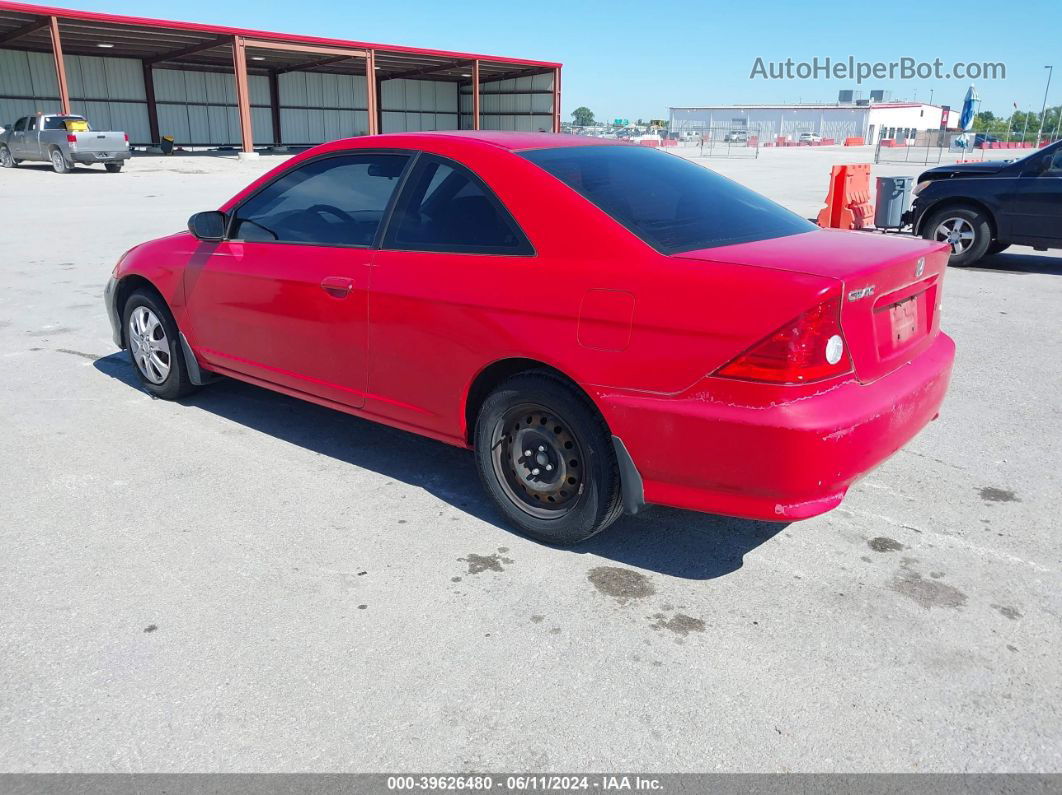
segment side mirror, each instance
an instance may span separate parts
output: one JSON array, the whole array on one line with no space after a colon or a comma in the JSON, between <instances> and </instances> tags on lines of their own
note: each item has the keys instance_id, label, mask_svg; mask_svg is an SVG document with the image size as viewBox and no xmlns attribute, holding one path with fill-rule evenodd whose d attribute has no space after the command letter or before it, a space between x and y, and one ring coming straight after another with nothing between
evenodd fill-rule
<instances>
[{"instance_id":1,"label":"side mirror","mask_svg":"<svg viewBox=\"0 0 1062 795\"><path fill-rule=\"evenodd\" d=\"M217 242L224 239L228 219L226 215L218 211L203 211L190 216L188 223L188 229L199 240L210 242Z\"/></svg>"}]
</instances>

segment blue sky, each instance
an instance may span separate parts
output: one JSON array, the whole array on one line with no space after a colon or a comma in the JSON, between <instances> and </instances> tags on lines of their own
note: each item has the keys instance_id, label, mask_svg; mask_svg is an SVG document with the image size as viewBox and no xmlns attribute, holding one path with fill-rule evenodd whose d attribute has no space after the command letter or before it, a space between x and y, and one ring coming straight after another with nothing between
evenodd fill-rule
<instances>
[{"instance_id":1,"label":"blue sky","mask_svg":"<svg viewBox=\"0 0 1062 795\"><path fill-rule=\"evenodd\" d=\"M1016 101L1023 110L1040 110L1049 62L1056 66L1047 104L1062 104L1062 1L1028 0L1009 8L1005 3L962 0L955 2L824 4L753 0L652 2L544 0L532 3L477 0L391 0L355 3L330 0L306 0L296 3L243 0L187 0L169 5L134 0L53 0L55 5L95 11L169 18L287 32L560 61L564 63L564 117L580 104L590 107L599 118L665 118L668 106L752 102L834 101L839 88L891 89L894 98L934 98L934 102L959 106L971 80L870 80L857 87L854 80L749 80L756 57L769 61L811 61L812 57L890 62L906 56L923 62L941 58L948 70L954 62L1004 62L1007 79L974 81L983 99L982 108L1004 115Z\"/></svg>"}]
</instances>

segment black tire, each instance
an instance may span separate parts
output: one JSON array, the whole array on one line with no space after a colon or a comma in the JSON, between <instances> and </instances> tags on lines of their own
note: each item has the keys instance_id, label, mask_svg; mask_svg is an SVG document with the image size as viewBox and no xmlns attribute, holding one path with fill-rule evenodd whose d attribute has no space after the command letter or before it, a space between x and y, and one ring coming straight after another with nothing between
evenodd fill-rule
<instances>
[{"instance_id":1,"label":"black tire","mask_svg":"<svg viewBox=\"0 0 1062 795\"><path fill-rule=\"evenodd\" d=\"M958 244L953 244L953 252L947 263L952 266L964 266L973 264L985 255L992 241L992 228L987 217L978 210L964 207L956 207L950 209L946 208L933 213L922 226L922 237L929 240L948 241L941 235L942 225L972 231L973 239L964 249L956 250Z\"/></svg>"},{"instance_id":2,"label":"black tire","mask_svg":"<svg viewBox=\"0 0 1062 795\"><path fill-rule=\"evenodd\" d=\"M605 423L589 401L561 379L547 372L540 371L516 375L498 386L484 401L475 424L474 443L477 466L484 487L507 519L522 533L543 543L562 546L579 543L604 530L622 514L620 478L611 436ZM523 446L533 453L525 457Z\"/></svg>"},{"instance_id":3,"label":"black tire","mask_svg":"<svg viewBox=\"0 0 1062 795\"><path fill-rule=\"evenodd\" d=\"M177 325L165 302L153 291L141 289L131 293L122 310L123 333L133 368L144 389L156 397L168 400L175 400L188 395L198 388L191 383L180 342ZM157 353L161 362L164 351L168 370L163 380L153 380L146 375L137 359L136 343L130 326L134 311L144 307L159 321L166 343ZM159 370L150 365L155 376L161 375ZM152 338L160 338L158 332L153 332Z\"/></svg>"},{"instance_id":4,"label":"black tire","mask_svg":"<svg viewBox=\"0 0 1062 795\"><path fill-rule=\"evenodd\" d=\"M113 173L119 173L122 169L123 164L119 163L105 163L105 168L108 172Z\"/></svg>"},{"instance_id":5,"label":"black tire","mask_svg":"<svg viewBox=\"0 0 1062 795\"><path fill-rule=\"evenodd\" d=\"M55 173L66 174L71 172L73 167L66 159L61 150L54 146L49 153L49 160Z\"/></svg>"},{"instance_id":6,"label":"black tire","mask_svg":"<svg viewBox=\"0 0 1062 795\"><path fill-rule=\"evenodd\" d=\"M18 165L18 161L14 159L9 149L6 145L0 145L0 167L7 168L14 168Z\"/></svg>"},{"instance_id":7,"label":"black tire","mask_svg":"<svg viewBox=\"0 0 1062 795\"><path fill-rule=\"evenodd\" d=\"M986 256L994 255L1002 252L1009 248L1011 244L1004 242L995 241L991 243L986 251Z\"/></svg>"}]
</instances>

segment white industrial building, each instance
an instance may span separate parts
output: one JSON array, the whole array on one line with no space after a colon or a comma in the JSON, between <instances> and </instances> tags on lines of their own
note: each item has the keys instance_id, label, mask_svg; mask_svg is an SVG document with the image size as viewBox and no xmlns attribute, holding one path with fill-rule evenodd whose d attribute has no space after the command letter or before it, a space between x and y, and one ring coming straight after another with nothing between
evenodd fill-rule
<instances>
[{"instance_id":1,"label":"white industrial building","mask_svg":"<svg viewBox=\"0 0 1062 795\"><path fill-rule=\"evenodd\" d=\"M710 130L742 129L759 136L761 143L773 141L780 137L796 141L802 133L808 132L843 143L847 137L862 137L869 144L885 138L914 138L916 133L940 129L945 110L942 106L917 102L839 103L830 104L725 105L670 108L670 131L678 133L688 132L703 135ZM960 113L955 110L947 110L945 124L948 129L956 129Z\"/></svg>"}]
</instances>

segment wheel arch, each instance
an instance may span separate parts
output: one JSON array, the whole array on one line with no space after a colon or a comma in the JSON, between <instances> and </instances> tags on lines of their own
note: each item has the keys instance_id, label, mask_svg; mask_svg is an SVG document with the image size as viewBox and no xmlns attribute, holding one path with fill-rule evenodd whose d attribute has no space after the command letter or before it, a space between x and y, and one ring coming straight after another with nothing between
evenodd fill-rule
<instances>
[{"instance_id":1,"label":"wheel arch","mask_svg":"<svg viewBox=\"0 0 1062 795\"><path fill-rule=\"evenodd\" d=\"M603 414L589 394L570 376L557 368L540 360L524 357L510 357L493 362L482 369L472 380L465 394L463 436L468 445L472 447L476 419L483 404L489 394L499 385L508 379L516 375L529 372L541 372L549 375L564 383L577 392L601 417L606 422Z\"/></svg>"},{"instance_id":2,"label":"wheel arch","mask_svg":"<svg viewBox=\"0 0 1062 795\"><path fill-rule=\"evenodd\" d=\"M141 274L135 273L130 273L119 280L116 288L114 302L114 311L118 320L118 327L120 331L123 349L128 344L122 319L126 303L133 292L142 289L152 292L172 312L168 303L162 293L155 284Z\"/></svg>"},{"instance_id":3,"label":"wheel arch","mask_svg":"<svg viewBox=\"0 0 1062 795\"><path fill-rule=\"evenodd\" d=\"M969 209L983 213L988 221L992 231L993 239L998 236L998 227L994 212L984 203L976 199L965 197L947 197L939 200L926 208L919 217L918 227L913 231L917 236L922 234L927 220L940 211L950 209Z\"/></svg>"}]
</instances>

